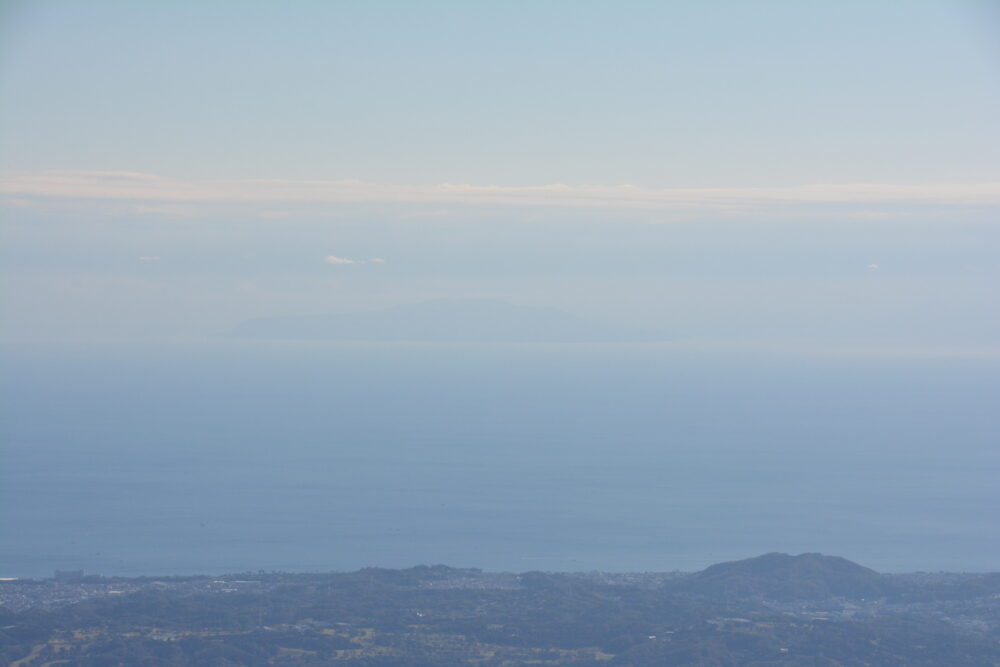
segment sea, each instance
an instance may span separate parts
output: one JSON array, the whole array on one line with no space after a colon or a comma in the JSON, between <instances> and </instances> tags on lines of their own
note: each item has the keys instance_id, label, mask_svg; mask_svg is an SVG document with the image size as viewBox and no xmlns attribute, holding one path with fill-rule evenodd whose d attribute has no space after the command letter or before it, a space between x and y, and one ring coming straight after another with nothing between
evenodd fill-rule
<instances>
[{"instance_id":1,"label":"sea","mask_svg":"<svg viewBox=\"0 0 1000 667\"><path fill-rule=\"evenodd\" d=\"M0 577L44 577L62 569L104 574L162 576L270 571L311 572L438 564L501 571L693 571L717 562L776 552L840 555L880 571L1000 571L1000 360L988 352L780 344L754 345L696 342L632 344L499 344L208 341L135 344L10 344L0 360L3 399L0 456Z\"/></svg>"}]
</instances>

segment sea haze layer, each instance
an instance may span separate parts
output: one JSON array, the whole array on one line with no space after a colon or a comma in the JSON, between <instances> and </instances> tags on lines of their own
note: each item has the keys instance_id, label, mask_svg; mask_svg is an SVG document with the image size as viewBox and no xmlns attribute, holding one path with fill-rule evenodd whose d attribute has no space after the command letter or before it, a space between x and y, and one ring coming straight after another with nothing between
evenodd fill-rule
<instances>
[{"instance_id":1,"label":"sea haze layer","mask_svg":"<svg viewBox=\"0 0 1000 667\"><path fill-rule=\"evenodd\" d=\"M42 576L60 568L113 574L172 574L256 570L348 570L370 565L397 567L438 562L496 570L694 570L715 562L771 551L839 553L882 571L939 570L987 571L1000 569L998 420L995 409L1000 367L995 358L863 353L754 352L686 343L615 345L228 342L206 344L123 346L8 346L4 360L3 466L0 470L0 576Z\"/></svg>"},{"instance_id":2,"label":"sea haze layer","mask_svg":"<svg viewBox=\"0 0 1000 667\"><path fill-rule=\"evenodd\" d=\"M496 299L441 299L402 305L376 311L300 317L276 317L248 320L237 325L228 334L235 338L285 340L320 340L402 342L447 342L598 343L666 340L672 337L662 332L637 330L588 321L552 308L535 308L518 306Z\"/></svg>"}]
</instances>

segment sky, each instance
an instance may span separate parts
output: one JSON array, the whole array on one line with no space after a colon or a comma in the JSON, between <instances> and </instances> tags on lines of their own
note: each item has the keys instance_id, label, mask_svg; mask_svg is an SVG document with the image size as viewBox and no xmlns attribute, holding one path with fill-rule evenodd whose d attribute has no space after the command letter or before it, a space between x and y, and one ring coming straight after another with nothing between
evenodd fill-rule
<instances>
[{"instance_id":1,"label":"sky","mask_svg":"<svg viewBox=\"0 0 1000 667\"><path fill-rule=\"evenodd\" d=\"M958 1L732 2L134 2L0 2L0 269L3 274L0 335L7 341L129 341L210 339L247 318L361 311L438 298L501 298L517 304L556 307L594 320L670 328L696 339L996 350L1000 325L995 296L1000 278L1000 10L995 3Z\"/></svg>"}]
</instances>

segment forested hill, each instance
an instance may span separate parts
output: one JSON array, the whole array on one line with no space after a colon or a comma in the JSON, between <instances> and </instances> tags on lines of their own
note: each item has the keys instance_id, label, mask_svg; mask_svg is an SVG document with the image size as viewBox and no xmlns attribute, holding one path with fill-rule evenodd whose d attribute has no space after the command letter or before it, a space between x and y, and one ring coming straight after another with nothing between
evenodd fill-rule
<instances>
[{"instance_id":1,"label":"forested hill","mask_svg":"<svg viewBox=\"0 0 1000 667\"><path fill-rule=\"evenodd\" d=\"M759 598L786 601L823 599L833 597L842 597L850 599L885 597L894 593L897 587L875 571L842 558L810 553L795 556L779 553L770 553L752 559L717 564L683 579L673 590L719 599Z\"/></svg>"}]
</instances>

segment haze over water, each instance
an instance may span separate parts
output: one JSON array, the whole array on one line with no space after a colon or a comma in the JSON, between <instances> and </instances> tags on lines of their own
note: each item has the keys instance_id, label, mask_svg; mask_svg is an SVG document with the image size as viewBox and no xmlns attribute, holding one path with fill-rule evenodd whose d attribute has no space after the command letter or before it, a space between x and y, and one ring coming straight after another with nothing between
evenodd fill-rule
<instances>
[{"instance_id":1,"label":"haze over water","mask_svg":"<svg viewBox=\"0 0 1000 667\"><path fill-rule=\"evenodd\" d=\"M0 475L0 562L5 576L42 576L67 567L112 574L182 574L255 570L332 570L437 563L505 570L686 570L767 551L838 553L884 571L997 569L1000 454L995 446L997 359L741 349L683 343L629 345L228 343L184 345L11 347L3 365L8 378L5 464Z\"/></svg>"}]
</instances>

